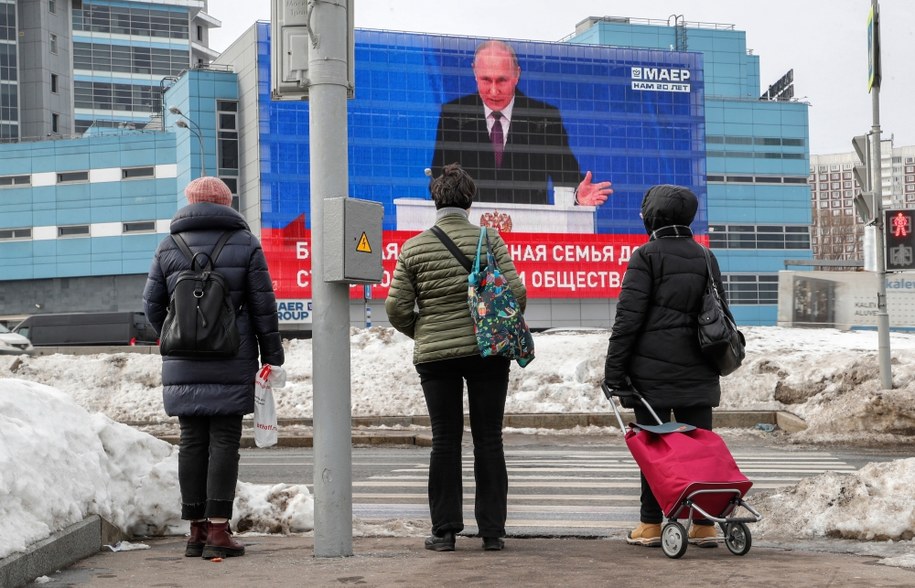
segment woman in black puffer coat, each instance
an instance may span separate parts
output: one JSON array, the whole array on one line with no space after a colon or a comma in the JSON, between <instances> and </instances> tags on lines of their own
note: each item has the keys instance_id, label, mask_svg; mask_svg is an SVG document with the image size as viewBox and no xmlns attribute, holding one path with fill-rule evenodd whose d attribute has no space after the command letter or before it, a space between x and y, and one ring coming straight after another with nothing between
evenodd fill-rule
<instances>
[{"instance_id":1,"label":"woman in black puffer coat","mask_svg":"<svg viewBox=\"0 0 915 588\"><path fill-rule=\"evenodd\" d=\"M623 280L605 364L605 382L611 390L634 389L641 393L662 420L670 421L672 412L677 421L712 430L712 408L718 406L721 392L718 372L703 357L698 341L698 317L707 282L708 272L704 248L695 242L690 227L698 208L698 199L688 188L660 184L649 189L642 202L641 215L651 240L634 251ZM640 523L627 537L629 544L660 546L660 524L663 519L661 508L642 475ZM717 546L714 526L709 521L697 521L689 530L689 543L711 547ZM636 420L641 423L655 424L653 417L641 404L630 398L620 397L626 407L634 408ZM724 296L717 260L710 254L712 274L720 293Z\"/></svg>"},{"instance_id":2,"label":"woman in black puffer coat","mask_svg":"<svg viewBox=\"0 0 915 588\"><path fill-rule=\"evenodd\" d=\"M224 231L234 231L213 265L226 279L234 307L238 309L236 322L240 337L240 349L235 357L210 359L167 356L162 358L163 399L166 414L178 417L181 431L178 470L182 504L182 518L191 521L191 533L185 555L210 558L243 555L245 546L230 536L228 521L231 517L236 485L243 415L252 413L254 408L254 380L261 363L280 367L284 362L284 353L279 332L275 296L265 257L258 240L250 231L243 217L231 207L232 195L228 186L216 177L202 177L191 182L185 190L189 205L179 210L172 219L170 233L180 233L192 251L211 252ZM190 262L170 237L160 242L151 265L143 296L146 315L155 330L161 335L170 297L179 273L190 268Z\"/></svg>"}]
</instances>

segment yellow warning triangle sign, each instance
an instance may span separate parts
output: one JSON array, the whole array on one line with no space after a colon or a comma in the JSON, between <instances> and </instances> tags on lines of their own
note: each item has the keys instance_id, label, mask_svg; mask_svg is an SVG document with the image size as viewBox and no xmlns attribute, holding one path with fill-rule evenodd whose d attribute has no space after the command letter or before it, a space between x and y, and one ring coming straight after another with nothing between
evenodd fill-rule
<instances>
[{"instance_id":1,"label":"yellow warning triangle sign","mask_svg":"<svg viewBox=\"0 0 915 588\"><path fill-rule=\"evenodd\" d=\"M369 243L367 236L365 232L363 232L359 241L356 248L357 252L372 253L371 245Z\"/></svg>"}]
</instances>

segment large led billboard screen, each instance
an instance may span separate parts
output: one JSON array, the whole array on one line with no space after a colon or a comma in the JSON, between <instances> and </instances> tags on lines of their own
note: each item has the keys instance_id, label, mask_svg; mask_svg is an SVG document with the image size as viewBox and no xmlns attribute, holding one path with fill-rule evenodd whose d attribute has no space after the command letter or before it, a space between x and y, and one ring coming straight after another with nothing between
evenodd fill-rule
<instances>
[{"instance_id":1,"label":"large led billboard screen","mask_svg":"<svg viewBox=\"0 0 915 588\"><path fill-rule=\"evenodd\" d=\"M473 68L475 52L489 39L380 31L356 31L355 99L348 101L348 161L350 196L380 202L384 207L383 242L383 259L386 281L371 288L373 298L384 298L401 243L435 221L426 168L436 174L442 164L458 161L477 178L480 198L471 209L471 221L498 228L509 245L531 298L616 298L630 251L648 239L638 213L646 188L661 183L687 185L700 197L700 211L692 228L701 241L707 237L703 69L701 54L501 39L494 47L513 51L518 66L507 75ZM259 25L258 55L262 218L262 239L280 299L305 300L311 297L309 159L307 102L271 102L269 95L269 26ZM587 174L593 183L612 182L613 193L602 206L576 202L574 194ZM492 110L504 110L501 151L485 116ZM353 288L353 296L363 297L363 287ZM496 95L511 90L512 100Z\"/></svg>"}]
</instances>

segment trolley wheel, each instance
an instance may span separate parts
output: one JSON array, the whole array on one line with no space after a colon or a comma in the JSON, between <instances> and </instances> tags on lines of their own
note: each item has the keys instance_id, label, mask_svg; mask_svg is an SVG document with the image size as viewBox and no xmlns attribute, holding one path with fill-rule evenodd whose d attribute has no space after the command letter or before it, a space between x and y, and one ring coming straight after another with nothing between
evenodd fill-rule
<instances>
[{"instance_id":1,"label":"trolley wheel","mask_svg":"<svg viewBox=\"0 0 915 588\"><path fill-rule=\"evenodd\" d=\"M688 544L686 528L680 523L675 521L666 523L663 528L661 535L661 546L664 553L670 558L677 559L683 556L686 551Z\"/></svg>"},{"instance_id":2,"label":"trolley wheel","mask_svg":"<svg viewBox=\"0 0 915 588\"><path fill-rule=\"evenodd\" d=\"M724 533L724 541L729 551L735 555L742 556L749 552L752 544L751 532L745 523L726 523Z\"/></svg>"}]
</instances>

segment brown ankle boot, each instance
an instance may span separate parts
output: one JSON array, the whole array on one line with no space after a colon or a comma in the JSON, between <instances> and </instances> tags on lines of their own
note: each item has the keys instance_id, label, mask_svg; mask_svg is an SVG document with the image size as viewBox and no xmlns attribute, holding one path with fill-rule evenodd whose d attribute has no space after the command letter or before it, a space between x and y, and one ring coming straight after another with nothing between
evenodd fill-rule
<instances>
[{"instance_id":1,"label":"brown ankle boot","mask_svg":"<svg viewBox=\"0 0 915 588\"><path fill-rule=\"evenodd\" d=\"M202 551L202 557L205 559L210 559L218 557L226 557L243 556L246 547L241 543L232 538L228 522L224 523L217 523L209 522L208 533L206 543Z\"/></svg>"},{"instance_id":2,"label":"brown ankle boot","mask_svg":"<svg viewBox=\"0 0 915 588\"><path fill-rule=\"evenodd\" d=\"M205 545L207 541L208 533L208 521L192 521L190 524L190 536L187 543L185 554L186 557L201 557Z\"/></svg>"}]
</instances>

